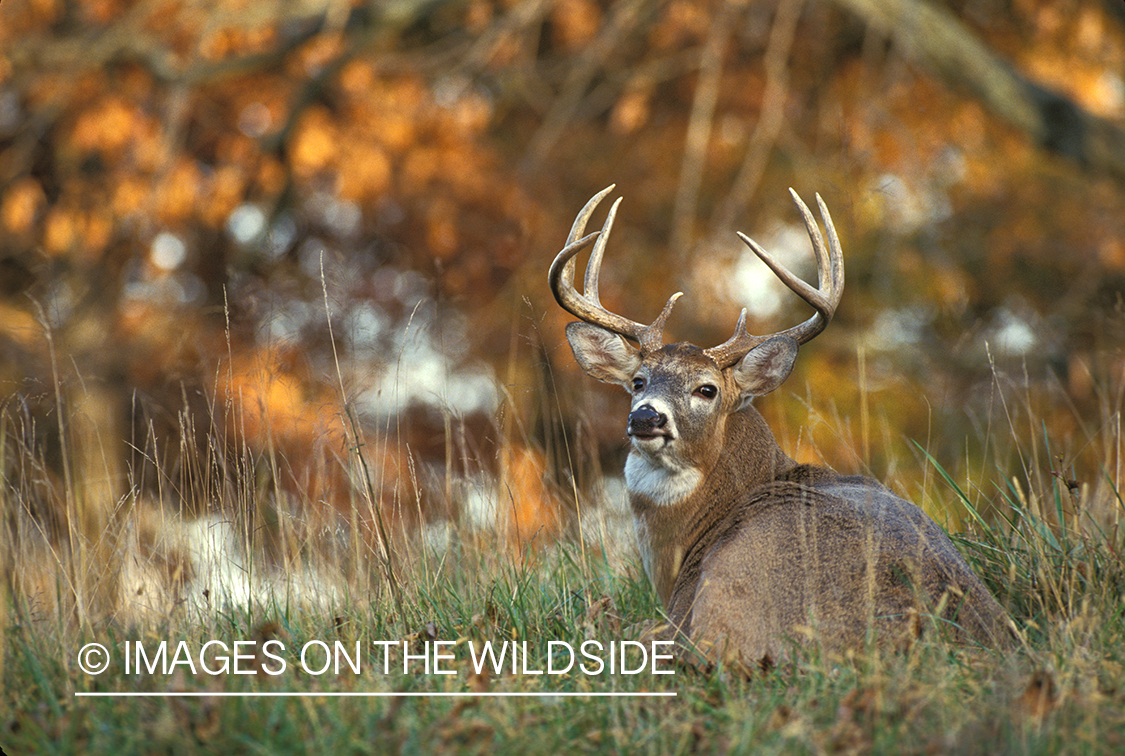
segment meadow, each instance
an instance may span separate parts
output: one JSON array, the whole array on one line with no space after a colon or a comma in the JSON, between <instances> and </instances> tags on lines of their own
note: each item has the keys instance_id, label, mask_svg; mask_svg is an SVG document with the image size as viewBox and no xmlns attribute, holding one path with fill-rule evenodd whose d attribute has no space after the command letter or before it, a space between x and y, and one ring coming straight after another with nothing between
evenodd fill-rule
<instances>
[{"instance_id":1,"label":"meadow","mask_svg":"<svg viewBox=\"0 0 1125 756\"><path fill-rule=\"evenodd\" d=\"M0 31L0 749L6 754L372 753L1125 754L1125 536L1122 532L1125 243L1125 24L1116 1L974 3L675 0L339 0L321 3L4 1ZM796 646L789 661L758 675L669 665L661 649L634 644L661 609L638 562L622 482L621 402L574 369L544 274L589 192L614 182L624 197L605 301L639 317L681 288L692 303L677 311L679 337L720 344L743 306L760 325L802 317L762 287L773 277L733 234L740 228L770 248L813 261L784 187L823 194L838 223L848 261L848 292L827 336L805 352L788 384L761 402L763 414L792 458L874 476L933 515L1011 616L1018 637L1011 653L948 645L927 634L900 648L871 645L841 659Z\"/></svg>"},{"instance_id":2,"label":"meadow","mask_svg":"<svg viewBox=\"0 0 1125 756\"><path fill-rule=\"evenodd\" d=\"M822 656L814 646L794 647L792 660L748 679L728 670L681 667L635 642L638 623L661 613L624 530L608 514L620 501L586 511L586 529L513 551L499 530L463 523L435 537L396 538L380 516L373 537L279 528L272 547L235 515L157 516L136 501L119 506L113 555L84 538L74 517L57 533L32 514L30 481L48 462L26 439L20 413L7 406L3 418L5 579L0 614L3 697L0 701L0 744L6 753L528 753L1107 753L1125 749L1125 584L1118 485L1119 397L1106 390L1104 420L1083 439L1082 449L1098 452L1099 474L1079 480L1056 468L1058 455L1017 396L1002 397L1009 424L986 441L996 457L1022 459L1024 476L960 481L918 444L919 498L962 512L956 543L1014 619L1020 638L1014 653L953 646L925 635L905 649L873 645L842 658ZM371 468L358 452L343 461L356 477L356 509L373 490ZM259 487L231 486L227 512L245 510ZM76 486L64 500L77 507L92 486ZM357 430L351 449L363 447Z\"/></svg>"}]
</instances>

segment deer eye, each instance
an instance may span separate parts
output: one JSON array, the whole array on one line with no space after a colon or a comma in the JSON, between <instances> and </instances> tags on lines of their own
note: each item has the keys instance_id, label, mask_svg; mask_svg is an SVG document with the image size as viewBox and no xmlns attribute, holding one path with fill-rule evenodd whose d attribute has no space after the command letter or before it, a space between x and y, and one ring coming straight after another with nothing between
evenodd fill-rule
<instances>
[{"instance_id":1,"label":"deer eye","mask_svg":"<svg viewBox=\"0 0 1125 756\"><path fill-rule=\"evenodd\" d=\"M718 393L717 387L711 384L704 384L695 389L694 394L708 400L714 399Z\"/></svg>"},{"instance_id":2,"label":"deer eye","mask_svg":"<svg viewBox=\"0 0 1125 756\"><path fill-rule=\"evenodd\" d=\"M634 392L638 392L642 391L645 387L645 382L643 378L639 377L635 377L632 382L632 387Z\"/></svg>"}]
</instances>

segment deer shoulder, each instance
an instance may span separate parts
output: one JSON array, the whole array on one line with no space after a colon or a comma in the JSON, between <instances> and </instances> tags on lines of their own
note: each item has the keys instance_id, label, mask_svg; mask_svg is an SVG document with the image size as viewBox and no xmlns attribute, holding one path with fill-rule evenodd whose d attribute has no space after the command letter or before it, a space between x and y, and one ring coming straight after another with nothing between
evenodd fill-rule
<instances>
[{"instance_id":1,"label":"deer shoulder","mask_svg":"<svg viewBox=\"0 0 1125 756\"><path fill-rule=\"evenodd\" d=\"M646 326L605 310L598 296L599 270L620 199L613 206L600 232L583 237L586 222L611 187L592 198L577 217L566 244L550 268L549 281L558 302L581 321L568 325L566 334L577 361L593 378L622 385L633 397L626 425L631 447L624 471L642 563L678 636L710 661L725 659L752 665L783 657L790 643L813 642L832 652L857 647L878 638L895 640L933 628L945 628L954 639L996 646L1008 643L1006 616L938 525L917 507L874 480L795 463L780 447L752 400L777 388L789 376L799 348L824 330L841 298L844 276L840 244L824 202L817 198L828 236L827 245L808 207L792 192L810 236L818 266L818 285L815 289L789 272L746 235L739 237L816 312L804 322L777 334L753 335L747 331L745 309L727 343L705 349L686 343L664 344L664 326L680 293L671 296L655 322ZM593 242L582 295L573 288L575 256Z\"/></svg>"}]
</instances>

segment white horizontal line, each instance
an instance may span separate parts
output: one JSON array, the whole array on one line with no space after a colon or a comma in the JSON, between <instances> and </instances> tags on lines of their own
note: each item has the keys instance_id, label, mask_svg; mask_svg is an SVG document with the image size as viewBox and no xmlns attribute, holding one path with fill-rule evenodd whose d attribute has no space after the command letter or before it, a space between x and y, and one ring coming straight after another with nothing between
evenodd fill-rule
<instances>
[{"instance_id":1,"label":"white horizontal line","mask_svg":"<svg viewBox=\"0 0 1125 756\"><path fill-rule=\"evenodd\" d=\"M261 691L253 692L181 692L158 691L154 692L75 692L74 697L545 697L676 697L678 692L575 692L571 691L553 692L413 692L400 691L378 692L344 692L336 691L314 692Z\"/></svg>"}]
</instances>

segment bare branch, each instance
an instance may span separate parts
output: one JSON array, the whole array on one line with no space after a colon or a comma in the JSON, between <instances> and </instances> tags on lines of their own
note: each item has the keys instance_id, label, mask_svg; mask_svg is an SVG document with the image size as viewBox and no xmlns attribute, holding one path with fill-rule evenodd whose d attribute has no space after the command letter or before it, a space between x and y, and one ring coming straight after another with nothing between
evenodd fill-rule
<instances>
[{"instance_id":1,"label":"bare branch","mask_svg":"<svg viewBox=\"0 0 1125 756\"><path fill-rule=\"evenodd\" d=\"M706 150L711 136L721 80L724 54L729 37L733 11L731 3L723 3L715 15L705 43L700 52L700 72L688 124L678 186L672 214L671 245L673 256L681 261L687 258L702 177Z\"/></svg>"},{"instance_id":2,"label":"bare branch","mask_svg":"<svg viewBox=\"0 0 1125 756\"><path fill-rule=\"evenodd\" d=\"M733 226L736 215L749 204L760 182L769 158L784 122L785 106L788 95L789 78L788 74L789 58L804 0L781 0L774 18L764 58L766 78L759 118L746 146L746 153L731 190L716 212L714 226L723 231Z\"/></svg>"},{"instance_id":3,"label":"bare branch","mask_svg":"<svg viewBox=\"0 0 1125 756\"><path fill-rule=\"evenodd\" d=\"M1049 90L1024 77L994 53L948 10L924 0L836 0L842 5L891 37L922 65L930 69L944 80L970 89L991 112L1027 134L1039 146L1085 166L1099 168L1125 183L1125 131L1118 125L1089 113L1064 95Z\"/></svg>"}]
</instances>

